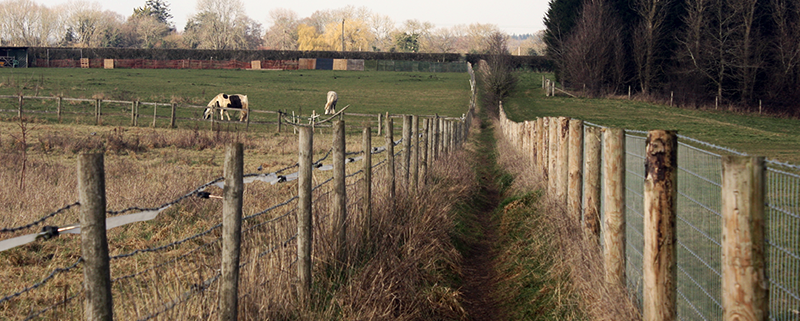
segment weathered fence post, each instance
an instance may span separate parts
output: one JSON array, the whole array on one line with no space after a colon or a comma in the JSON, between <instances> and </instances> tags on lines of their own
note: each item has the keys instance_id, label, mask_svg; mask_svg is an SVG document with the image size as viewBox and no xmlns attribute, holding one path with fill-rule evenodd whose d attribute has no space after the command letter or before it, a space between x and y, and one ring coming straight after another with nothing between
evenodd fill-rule
<instances>
[{"instance_id":1,"label":"weathered fence post","mask_svg":"<svg viewBox=\"0 0 800 321\"><path fill-rule=\"evenodd\" d=\"M402 167L403 178L405 185L404 189L407 195L410 190L410 174L411 152L412 141L411 134L412 131L411 128L412 117L409 115L403 115L402 143L403 147L403 169Z\"/></svg>"},{"instance_id":2,"label":"weathered fence post","mask_svg":"<svg viewBox=\"0 0 800 321\"><path fill-rule=\"evenodd\" d=\"M558 199L558 203L566 209L567 203L568 191L569 161L569 127L570 117L558 117L558 149L556 169L557 169L556 190L556 195Z\"/></svg>"},{"instance_id":3,"label":"weathered fence post","mask_svg":"<svg viewBox=\"0 0 800 321\"><path fill-rule=\"evenodd\" d=\"M568 159L569 165L567 197L567 208L569 213L576 223L580 223L581 219L581 197L583 178L583 142L584 138L583 125L583 120L571 119L569 122L569 154Z\"/></svg>"},{"instance_id":4,"label":"weathered fence post","mask_svg":"<svg viewBox=\"0 0 800 321\"><path fill-rule=\"evenodd\" d=\"M600 151L601 143L600 128L596 127L586 127L585 138L584 137L585 150L584 154L585 160L584 184L583 189L583 225L587 236L591 237L594 241L599 241L600 231L600 172L601 164Z\"/></svg>"},{"instance_id":5,"label":"weathered fence post","mask_svg":"<svg viewBox=\"0 0 800 321\"><path fill-rule=\"evenodd\" d=\"M417 115L413 115L411 122L411 166L410 171L411 191L414 195L417 193L419 182L419 153L420 149L419 126L419 119Z\"/></svg>"},{"instance_id":6,"label":"weathered fence post","mask_svg":"<svg viewBox=\"0 0 800 321\"><path fill-rule=\"evenodd\" d=\"M225 153L222 222L222 239L221 278L219 300L220 309L219 320L237 320L238 304L239 263L240 259L243 192L243 143L235 143L226 145Z\"/></svg>"},{"instance_id":7,"label":"weathered fence post","mask_svg":"<svg viewBox=\"0 0 800 321\"><path fill-rule=\"evenodd\" d=\"M280 133L282 129L282 114L283 114L282 110L279 109L277 113L277 132Z\"/></svg>"},{"instance_id":8,"label":"weathered fence post","mask_svg":"<svg viewBox=\"0 0 800 321\"><path fill-rule=\"evenodd\" d=\"M603 164L604 226L603 234L604 238L604 248L605 278L607 282L625 284L626 280L625 271L625 251L626 245L625 224L625 133L623 129L613 128L605 128L603 140Z\"/></svg>"},{"instance_id":9,"label":"weathered fence post","mask_svg":"<svg viewBox=\"0 0 800 321\"><path fill-rule=\"evenodd\" d=\"M548 193L556 197L557 186L556 182L558 178L557 165L557 161L559 136L559 128L560 124L557 117L550 117L549 128L549 149L548 172Z\"/></svg>"},{"instance_id":10,"label":"weathered fence post","mask_svg":"<svg viewBox=\"0 0 800 321\"><path fill-rule=\"evenodd\" d=\"M396 204L395 201L396 192L395 169L394 147L393 134L393 122L387 111L385 119L385 135L387 159L387 177L389 181L389 196L388 194L390 209L394 210Z\"/></svg>"},{"instance_id":11,"label":"weathered fence post","mask_svg":"<svg viewBox=\"0 0 800 321\"><path fill-rule=\"evenodd\" d=\"M643 303L644 321L662 321L677 320L677 239L676 235L677 175L678 168L677 159L678 145L676 131L650 130L647 135L645 156L644 207L644 227L643 272Z\"/></svg>"},{"instance_id":12,"label":"weathered fence post","mask_svg":"<svg viewBox=\"0 0 800 321\"><path fill-rule=\"evenodd\" d=\"M95 102L95 109L96 125L100 125L101 123L101 99L96 99Z\"/></svg>"},{"instance_id":13,"label":"weathered fence post","mask_svg":"<svg viewBox=\"0 0 800 321\"><path fill-rule=\"evenodd\" d=\"M767 321L769 316L769 283L766 277L765 198L765 168L764 157L723 156L722 165L722 206L723 226L722 237L723 241L722 256L722 288L724 320Z\"/></svg>"},{"instance_id":14,"label":"weathered fence post","mask_svg":"<svg viewBox=\"0 0 800 321\"><path fill-rule=\"evenodd\" d=\"M171 106L171 113L170 124L170 128L175 128L176 126L176 109L177 105L176 103L172 103Z\"/></svg>"},{"instance_id":15,"label":"weathered fence post","mask_svg":"<svg viewBox=\"0 0 800 321\"><path fill-rule=\"evenodd\" d=\"M62 97L58 96L60 97L57 97L57 114L58 122L61 123L62 121L62 109L61 111L62 105Z\"/></svg>"},{"instance_id":16,"label":"weathered fence post","mask_svg":"<svg viewBox=\"0 0 800 321\"><path fill-rule=\"evenodd\" d=\"M138 99L135 103L135 107L134 122L134 126L138 126L139 109L141 105L141 103Z\"/></svg>"},{"instance_id":17,"label":"weathered fence post","mask_svg":"<svg viewBox=\"0 0 800 321\"><path fill-rule=\"evenodd\" d=\"M333 172L333 216L335 224L334 227L336 243L336 259L340 262L345 262L346 235L347 229L346 223L347 219L346 171L345 164L345 120L338 120L333 125Z\"/></svg>"},{"instance_id":18,"label":"weathered fence post","mask_svg":"<svg viewBox=\"0 0 800 321\"><path fill-rule=\"evenodd\" d=\"M550 117L543 117L542 140L542 161L540 164L542 173L544 179L549 181L550 174L549 170L550 164Z\"/></svg>"},{"instance_id":19,"label":"weathered fence post","mask_svg":"<svg viewBox=\"0 0 800 321\"><path fill-rule=\"evenodd\" d=\"M131 104L131 126L136 126L136 120L135 122L136 116L136 101L132 101Z\"/></svg>"},{"instance_id":20,"label":"weathered fence post","mask_svg":"<svg viewBox=\"0 0 800 321\"><path fill-rule=\"evenodd\" d=\"M298 127L299 132L298 185L298 217L297 221L298 235L297 247L298 263L299 292L301 297L301 301L306 301L309 297L312 283L311 264L313 235L312 230L312 184L313 128L309 127Z\"/></svg>"},{"instance_id":21,"label":"weathered fence post","mask_svg":"<svg viewBox=\"0 0 800 321\"><path fill-rule=\"evenodd\" d=\"M153 118L152 127L155 128L156 126L157 107L157 104L154 103L153 106L154 110L153 114ZM212 113L212 119L214 118Z\"/></svg>"},{"instance_id":22,"label":"weathered fence post","mask_svg":"<svg viewBox=\"0 0 800 321\"><path fill-rule=\"evenodd\" d=\"M18 117L21 121L23 114L23 95L19 95L18 102Z\"/></svg>"},{"instance_id":23,"label":"weathered fence post","mask_svg":"<svg viewBox=\"0 0 800 321\"><path fill-rule=\"evenodd\" d=\"M96 154L80 154L78 161L78 187L80 207L81 244L83 263L85 301L84 315L86 320L113 320L113 307L111 289L109 255L106 230L106 192L103 153Z\"/></svg>"},{"instance_id":24,"label":"weathered fence post","mask_svg":"<svg viewBox=\"0 0 800 321\"><path fill-rule=\"evenodd\" d=\"M369 126L363 129L362 138L362 148L364 152L364 158L362 162L364 175L362 194L362 215L364 222L364 233L366 233L366 238L370 240L371 236L370 234L371 228L371 217L372 175L372 154L371 133L371 129Z\"/></svg>"},{"instance_id":25,"label":"weathered fence post","mask_svg":"<svg viewBox=\"0 0 800 321\"><path fill-rule=\"evenodd\" d=\"M429 163L428 165L430 169L434 160L438 159L439 137L440 137L439 128L439 119L437 114L431 121L430 136L430 144Z\"/></svg>"},{"instance_id":26,"label":"weathered fence post","mask_svg":"<svg viewBox=\"0 0 800 321\"><path fill-rule=\"evenodd\" d=\"M428 118L424 118L422 124L422 136L420 140L420 154L419 176L419 180L418 185L423 187L426 183L427 172L428 166L428 160L429 156L428 149L429 133L429 129L430 123Z\"/></svg>"},{"instance_id":27,"label":"weathered fence post","mask_svg":"<svg viewBox=\"0 0 800 321\"><path fill-rule=\"evenodd\" d=\"M381 134L381 130L383 126L382 118L382 114L379 113L378 116L378 122L377 131L378 129L377 135L380 136Z\"/></svg>"}]
</instances>

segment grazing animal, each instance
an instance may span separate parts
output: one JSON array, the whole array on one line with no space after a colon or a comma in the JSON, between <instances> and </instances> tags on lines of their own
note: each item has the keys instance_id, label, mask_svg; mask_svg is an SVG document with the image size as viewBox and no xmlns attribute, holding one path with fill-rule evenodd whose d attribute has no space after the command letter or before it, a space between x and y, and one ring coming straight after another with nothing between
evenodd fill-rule
<instances>
[{"instance_id":1,"label":"grazing animal","mask_svg":"<svg viewBox=\"0 0 800 321\"><path fill-rule=\"evenodd\" d=\"M334 91L329 91L327 94L327 102L325 106L325 114L335 114L336 112L335 110L336 104L338 100L338 96L336 92Z\"/></svg>"},{"instance_id":2,"label":"grazing animal","mask_svg":"<svg viewBox=\"0 0 800 321\"><path fill-rule=\"evenodd\" d=\"M230 95L221 93L216 96L208 103L207 108L204 113L204 120L213 117L213 107L216 107L240 109L240 116L239 121L243 121L248 118L249 104L248 99L246 95L236 94ZM226 115L229 121L230 120L230 116L227 110L220 109L220 119L223 120Z\"/></svg>"}]
</instances>

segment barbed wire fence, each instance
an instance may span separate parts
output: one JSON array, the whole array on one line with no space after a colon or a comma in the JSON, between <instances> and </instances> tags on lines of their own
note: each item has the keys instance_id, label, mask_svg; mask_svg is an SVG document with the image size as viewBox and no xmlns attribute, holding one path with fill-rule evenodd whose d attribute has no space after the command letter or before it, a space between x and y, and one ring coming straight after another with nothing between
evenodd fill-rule
<instances>
[{"instance_id":1,"label":"barbed wire fence","mask_svg":"<svg viewBox=\"0 0 800 321\"><path fill-rule=\"evenodd\" d=\"M107 276L113 303L106 312L139 320L189 318L207 318L223 312L219 290L224 280L220 267L223 254L223 223L218 221L208 227L175 241L148 247L125 246L112 249L105 260L111 268ZM328 162L328 157L335 157L342 166L361 163L369 167L342 169L348 173L340 180L330 177L311 187L310 202L313 213L313 249L316 254L335 243L334 226L342 213L332 211L331 200L338 191L331 184L343 184L345 193L345 213L352 214L343 220L352 228L363 226L369 218L360 213L370 213L371 202L364 202L375 193L365 186L396 185L379 183L372 179L372 172L380 171L379 180L397 180L405 190L424 185L426 180L425 168L430 168L434 161L445 159L444 155L454 152L466 139L475 110L475 86L471 78L472 95L468 112L460 118L424 117L421 128L418 122L404 121L404 132L415 133L396 140L387 135L387 145L354 152L334 152L331 148L320 158L310 163L308 171L320 173L339 170ZM271 302L276 304L292 291L285 289L298 289L299 266L311 256L303 258L297 248L303 240L298 228L302 192L241 218L241 256L237 264L241 279L249 280L234 296L246 304L259 291L263 297L263 286L269 285L271 289L284 289ZM47 275L25 277L36 280L23 287L0 294L0 306L5 311L0 315L14 319L80 319L84 309L104 309L90 304L80 273L92 268L79 252L72 264L51 269ZM155 207L134 206L119 210L102 210L106 229L154 220L164 211L179 207L185 212L217 211L212 199L227 201L226 196L213 195L215 189L225 191L225 177L220 177L203 184L172 200ZM14 235L0 241L0 252L33 243L52 242L64 233L79 234L83 232L79 223L61 226L45 225L39 232L23 235L19 234L45 224L52 218L82 206L80 199L27 224L0 229L0 236ZM301 179L303 169L299 162L273 172L245 174L238 178L243 185L259 181L273 185L285 184ZM384 120L386 134L390 135L394 116L386 114ZM373 165L372 159L382 154L388 156ZM394 153L385 153L402 144L405 148ZM367 130L364 135L364 142L371 140L371 132ZM404 155L396 168L394 158ZM296 167L298 172L286 173ZM403 116L404 120L418 117ZM12 251L27 251L23 248ZM417 171L418 175L408 176Z\"/></svg>"},{"instance_id":2,"label":"barbed wire fence","mask_svg":"<svg viewBox=\"0 0 800 321\"><path fill-rule=\"evenodd\" d=\"M669 284L674 284L674 288L660 290L675 296L675 306L664 305L668 312L683 320L722 320L725 311L735 311L741 307L724 287L735 282L724 280L734 272L726 260L753 260L748 275L760 273L769 294L767 303L765 292L755 289L752 305L762 304L770 320L796 320L800 315L800 275L800 187L800 166L764 159L761 175L756 167L754 176L763 175L763 203L753 203L757 211L763 211L763 217L755 216L748 227L762 226L762 233L757 227L753 232L765 235L760 245L757 237L750 241L739 241L736 246L761 253L766 266L758 266L759 257L743 258L727 249L724 234L729 239L745 240L733 233L748 229L729 230L732 218L723 207L730 192L725 192L724 180L733 175L729 164L737 157L744 159L757 159L735 150L719 146L681 135L674 135L676 141L674 213L675 252L674 265L676 280L660 281ZM548 182L547 192L563 202L568 213L575 216L588 233L595 233L604 250L606 273L623 280L642 309L648 311L647 299L656 295L644 285L655 277L645 265L653 251L648 249L648 235L656 232L650 224L647 203L649 176L653 174L648 158L659 153L648 152L656 140L653 131L620 130L564 117L544 117L532 121L512 122L501 108L500 123L504 136L524 155L528 156L533 166ZM579 185L568 182L569 178L578 175ZM579 165L563 168L575 158ZM740 191L741 195L758 194L756 186L754 192ZM581 128L577 131L567 130L565 126ZM561 158L566 147L568 160ZM573 135L580 144L573 146ZM658 233L670 232L658 229Z\"/></svg>"}]
</instances>

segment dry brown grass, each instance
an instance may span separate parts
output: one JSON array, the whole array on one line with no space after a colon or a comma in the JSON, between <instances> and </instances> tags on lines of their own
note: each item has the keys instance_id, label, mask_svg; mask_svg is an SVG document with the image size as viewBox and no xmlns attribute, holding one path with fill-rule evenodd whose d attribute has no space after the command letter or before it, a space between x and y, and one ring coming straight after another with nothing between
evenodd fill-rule
<instances>
[{"instance_id":1,"label":"dry brown grass","mask_svg":"<svg viewBox=\"0 0 800 321\"><path fill-rule=\"evenodd\" d=\"M463 154L457 153L431 169L432 182L413 197L402 191L403 183L398 183L398 199L395 208L387 207L383 167L375 170L373 185L373 219L368 239L358 205L361 174L348 179L350 211L346 262L334 260L327 193L330 184L315 190L314 297L310 306L299 305L295 293L296 257L294 201L243 223L242 273L240 279L240 318L248 320L287 319L354 319L358 320L461 319L464 315L459 292L448 285L456 272L460 257L448 240L452 228L451 207L474 188L474 179ZM77 201L75 168L77 152L105 149L108 210L118 210L132 206L153 207L176 198L222 174L224 144L233 141L245 141L245 173L255 172L260 165L266 173L296 163L296 137L290 133L238 133L34 124L29 139L26 189L0 188L0 228L28 223L62 206ZM199 285L214 278L219 269L220 231L216 229L176 245L112 260L111 267L116 319L138 319L157 313L161 320L217 318L217 281L204 288ZM190 198L161 213L155 220L127 225L109 231L110 256L171 244L208 230L220 222L221 200ZM0 253L0 282L4 283L2 297L41 280L56 269L70 266L80 258L79 236L68 234ZM78 319L82 317L81 265L59 274L41 287L0 304L0 319L19 319L56 304L37 319ZM248 216L285 201L296 194L296 182L273 185L257 182L245 186L244 216ZM20 180L18 141L13 135L13 124L0 123L0 178L4 184ZM76 208L48 220L45 225L64 225L78 221ZM315 137L315 159L323 156L330 144L330 132ZM347 150L360 150L360 135L349 136ZM330 177L330 172L314 172L317 185ZM1 235L3 239L37 231L41 225L33 229ZM360 169L360 162L348 167L349 173ZM222 190L210 186L208 191L219 196ZM372 146L383 145L383 139L375 137ZM373 164L383 159L383 154L374 157Z\"/></svg>"},{"instance_id":2,"label":"dry brown grass","mask_svg":"<svg viewBox=\"0 0 800 321\"><path fill-rule=\"evenodd\" d=\"M532 280L542 286L539 292L532 296L532 300L552 302L552 306L537 304L543 307L537 312L554 320L588 319L593 320L641 320L640 313L623 285L609 285L604 279L602 254L598 243L584 236L579 223L569 219L565 209L546 195L539 197L544 189L545 181L531 169L527 159L519 155L497 130L498 151L498 164L515 178L507 191L508 195L526 195L504 207L501 216L501 234L514 233L514 227L525 226L527 233L521 238L529 241L507 247L507 252L498 257L513 261L517 255L527 253L538 253L537 262L532 263L533 271L514 266L506 272L504 284L510 288L506 293L511 297L519 294L520 289L515 289L514 285L525 280ZM530 273L543 273L531 277ZM559 311L556 306L568 311ZM529 194L536 190L539 194Z\"/></svg>"}]
</instances>

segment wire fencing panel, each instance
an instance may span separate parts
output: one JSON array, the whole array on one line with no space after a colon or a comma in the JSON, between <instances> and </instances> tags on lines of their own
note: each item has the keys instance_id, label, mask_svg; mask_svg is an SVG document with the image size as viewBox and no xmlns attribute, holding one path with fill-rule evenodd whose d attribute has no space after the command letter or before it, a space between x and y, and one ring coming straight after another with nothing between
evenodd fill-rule
<instances>
[{"instance_id":1,"label":"wire fencing panel","mask_svg":"<svg viewBox=\"0 0 800 321\"><path fill-rule=\"evenodd\" d=\"M626 173L625 177L626 191L625 195L626 217L626 277L628 287L634 291L640 305L643 297L643 270L644 228L644 203L643 192L645 175L644 171L645 151L645 137L626 134L625 146L626 150L625 163Z\"/></svg>"},{"instance_id":2,"label":"wire fencing panel","mask_svg":"<svg viewBox=\"0 0 800 321\"><path fill-rule=\"evenodd\" d=\"M767 207L766 211L767 223L767 247L769 291L770 301L770 320L800 320L800 277L798 273L800 269L800 175L790 173L768 167L767 172Z\"/></svg>"}]
</instances>

